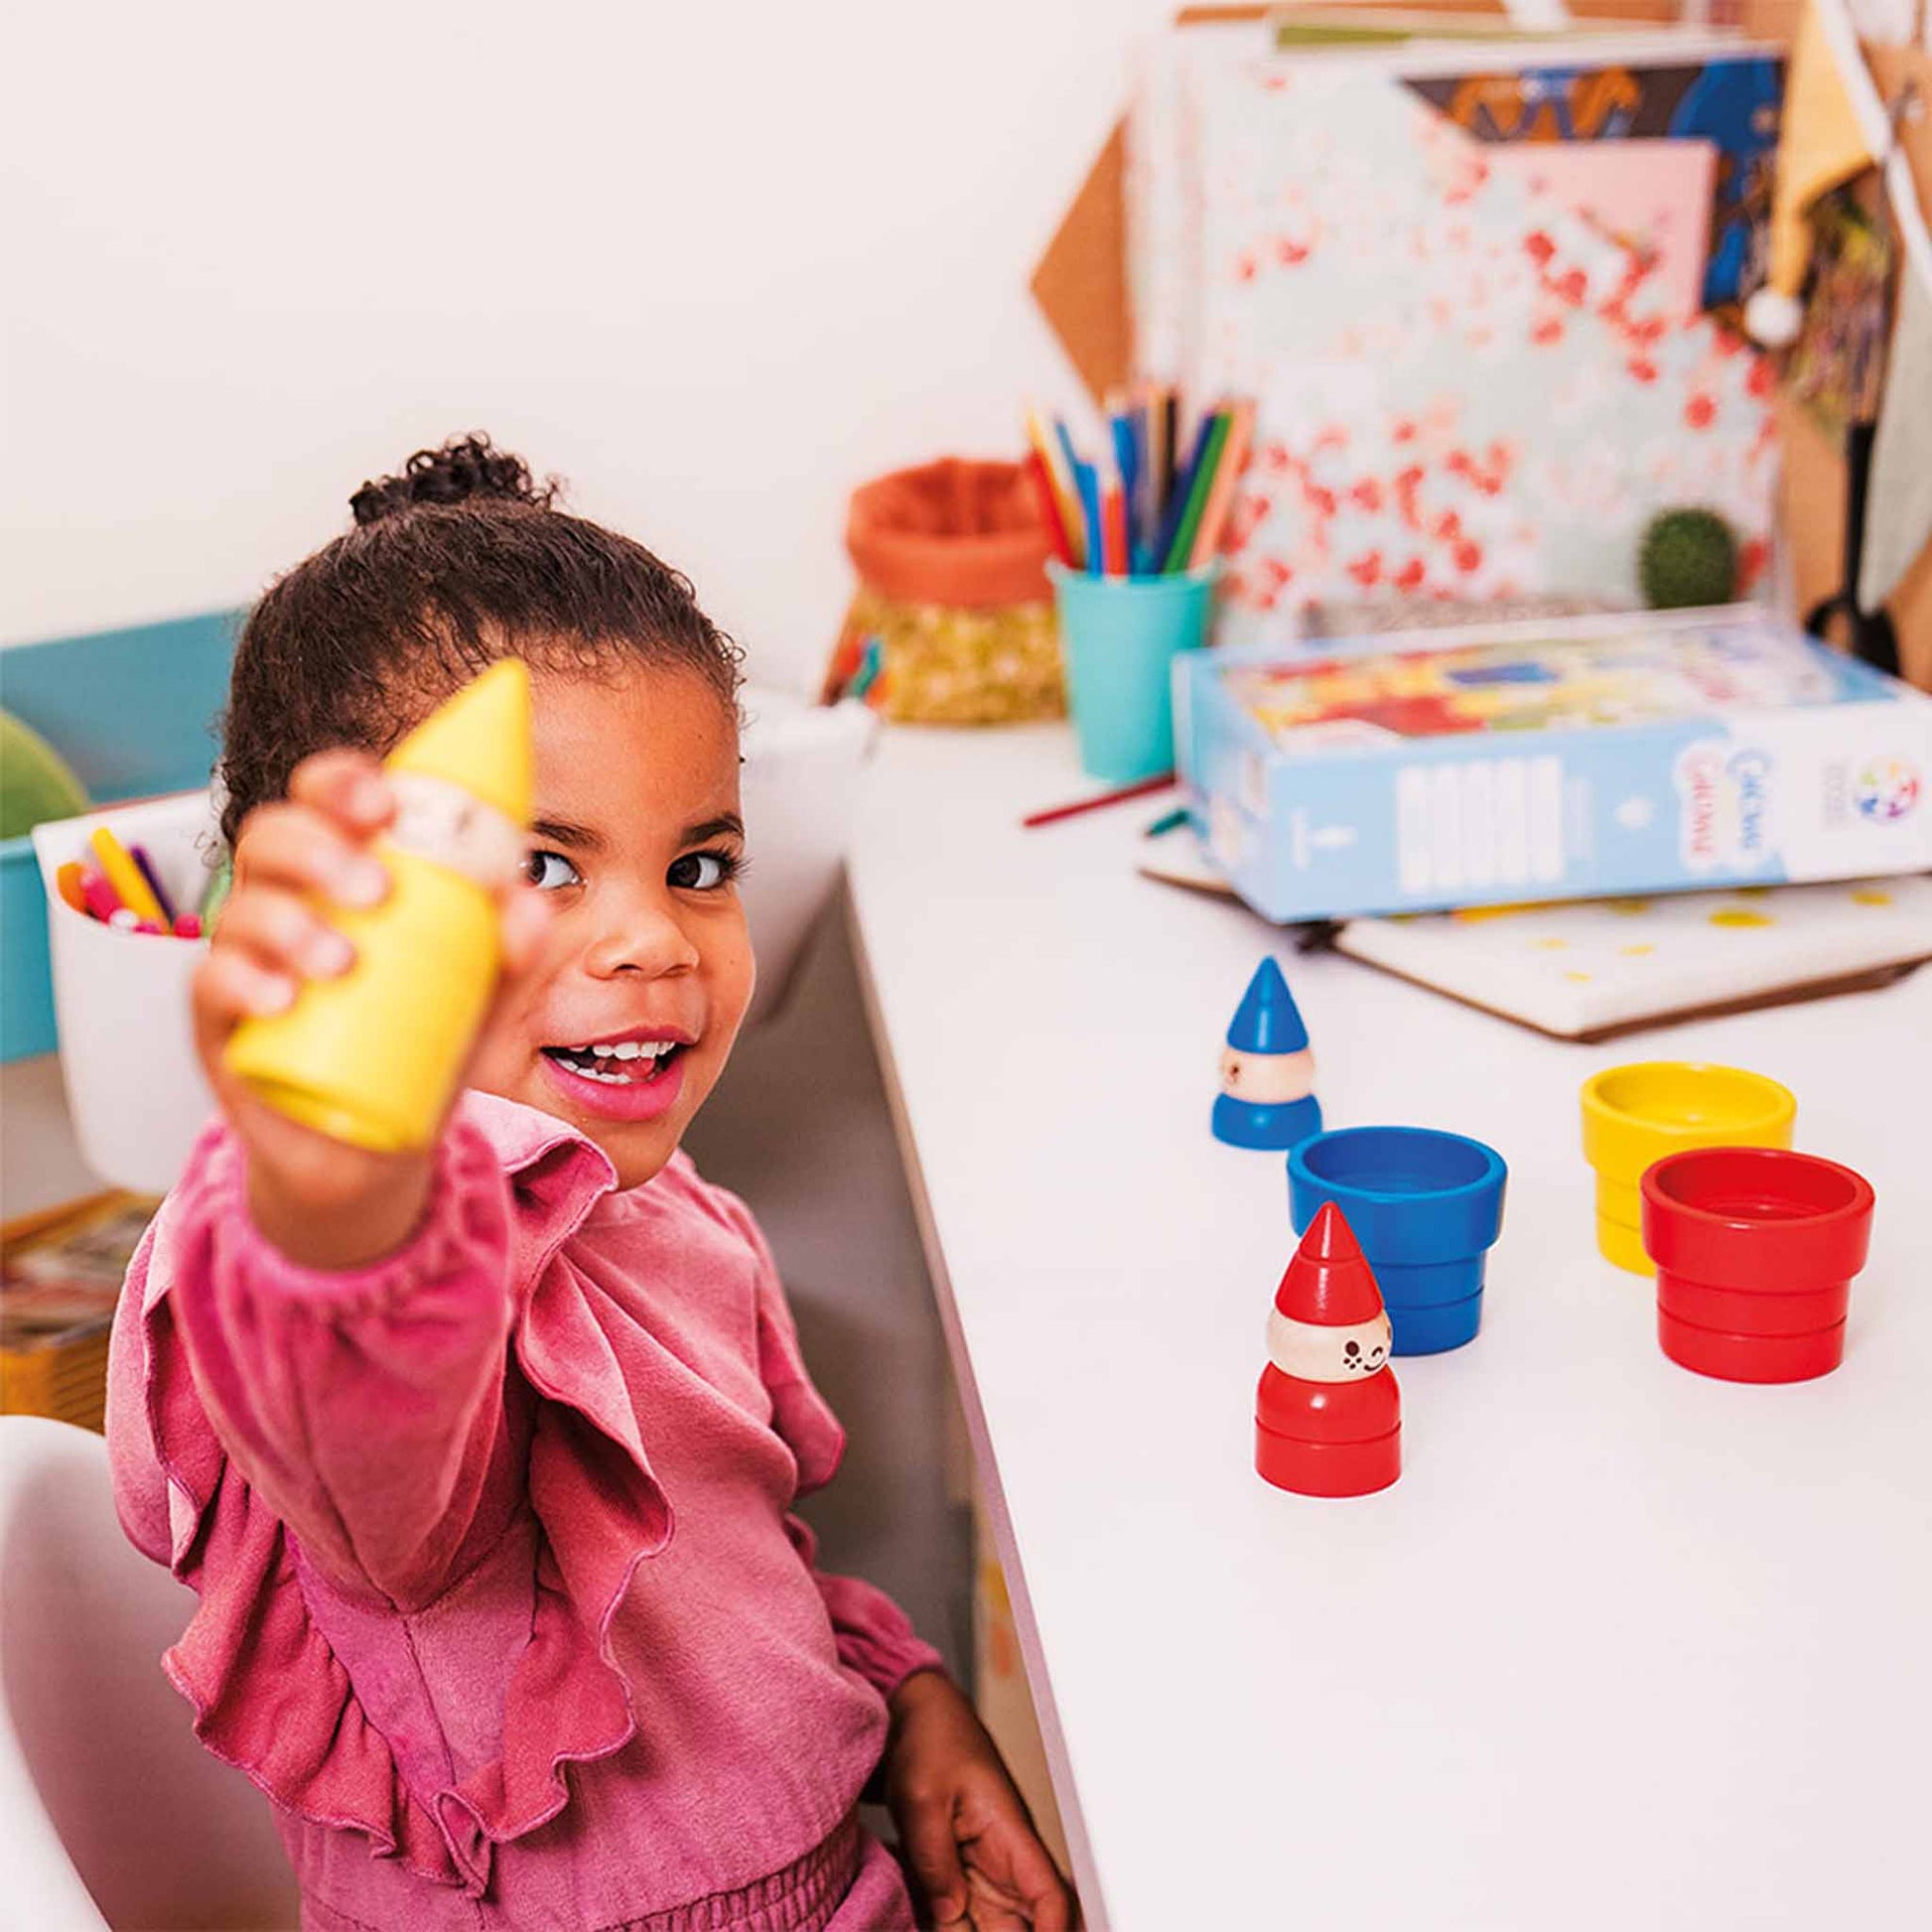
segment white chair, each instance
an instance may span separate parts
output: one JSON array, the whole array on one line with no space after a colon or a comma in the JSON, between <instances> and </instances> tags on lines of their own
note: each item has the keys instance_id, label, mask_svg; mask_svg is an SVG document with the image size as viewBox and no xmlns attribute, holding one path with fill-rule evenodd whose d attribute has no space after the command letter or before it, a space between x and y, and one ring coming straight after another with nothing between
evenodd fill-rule
<instances>
[{"instance_id":1,"label":"white chair","mask_svg":"<svg viewBox=\"0 0 1932 1932\"><path fill-rule=\"evenodd\" d=\"M159 1657L179 1636L193 1607L192 1593L126 1543L115 1516L102 1439L67 1424L8 1414L0 1425L0 1932L285 1932L299 1921L296 1888L267 1803L242 1773L216 1761L193 1736L190 1708L161 1672Z\"/></svg>"}]
</instances>

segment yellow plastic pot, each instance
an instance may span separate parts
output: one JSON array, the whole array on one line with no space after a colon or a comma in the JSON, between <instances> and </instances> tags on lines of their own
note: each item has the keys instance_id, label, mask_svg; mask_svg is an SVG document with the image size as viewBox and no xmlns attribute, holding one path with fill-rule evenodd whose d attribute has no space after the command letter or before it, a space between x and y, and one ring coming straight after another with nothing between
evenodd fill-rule
<instances>
[{"instance_id":1,"label":"yellow plastic pot","mask_svg":"<svg viewBox=\"0 0 1932 1932\"><path fill-rule=\"evenodd\" d=\"M1658 1061L1622 1065L1596 1073L1582 1086L1583 1152L1596 1175L1596 1237L1600 1252L1619 1267L1646 1276L1654 1271L1641 1242L1639 1180L1654 1162L1687 1149L1717 1146L1790 1148L1797 1104L1792 1093L1778 1082L1750 1071L1713 1064Z\"/></svg>"}]
</instances>

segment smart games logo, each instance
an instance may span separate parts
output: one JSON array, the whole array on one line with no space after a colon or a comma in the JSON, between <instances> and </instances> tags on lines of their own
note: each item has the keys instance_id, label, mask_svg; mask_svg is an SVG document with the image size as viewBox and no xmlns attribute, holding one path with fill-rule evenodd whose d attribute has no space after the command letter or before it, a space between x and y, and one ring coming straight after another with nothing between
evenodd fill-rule
<instances>
[{"instance_id":1,"label":"smart games logo","mask_svg":"<svg viewBox=\"0 0 1932 1932\"><path fill-rule=\"evenodd\" d=\"M1854 804L1861 817L1878 823L1894 823L1906 817L1918 803L1922 787L1918 772L1907 760L1896 758L1880 758L1866 762L1857 773L1853 789Z\"/></svg>"},{"instance_id":2,"label":"smart games logo","mask_svg":"<svg viewBox=\"0 0 1932 1932\"><path fill-rule=\"evenodd\" d=\"M1770 849L1769 809L1772 762L1767 754L1753 748L1733 749L1725 741L1701 741L1686 748L1677 760L1674 777L1680 800L1680 856L1687 870L1694 872L1747 868L1768 857Z\"/></svg>"}]
</instances>

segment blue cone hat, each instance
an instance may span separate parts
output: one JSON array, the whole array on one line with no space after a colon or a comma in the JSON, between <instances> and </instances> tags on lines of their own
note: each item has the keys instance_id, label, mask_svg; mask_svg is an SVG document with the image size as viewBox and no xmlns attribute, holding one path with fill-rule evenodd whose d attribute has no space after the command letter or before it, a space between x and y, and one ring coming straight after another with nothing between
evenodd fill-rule
<instances>
[{"instance_id":1,"label":"blue cone hat","mask_svg":"<svg viewBox=\"0 0 1932 1932\"><path fill-rule=\"evenodd\" d=\"M1252 978L1226 1035L1227 1045L1238 1050L1261 1054L1284 1054L1305 1049L1310 1045L1307 1030L1285 979L1273 956L1265 957Z\"/></svg>"}]
</instances>

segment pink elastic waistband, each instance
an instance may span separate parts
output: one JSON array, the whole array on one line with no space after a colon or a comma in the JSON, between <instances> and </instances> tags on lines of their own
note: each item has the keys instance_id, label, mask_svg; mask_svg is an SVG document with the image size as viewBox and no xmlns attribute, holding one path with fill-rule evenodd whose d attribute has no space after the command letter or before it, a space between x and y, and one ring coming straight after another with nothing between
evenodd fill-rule
<instances>
[{"instance_id":1,"label":"pink elastic waistband","mask_svg":"<svg viewBox=\"0 0 1932 1932\"><path fill-rule=\"evenodd\" d=\"M862 1860L861 1829L854 1813L816 1849L784 1868L740 1889L712 1894L687 1904L605 1928L605 1932L818 1932L829 1923L852 1887Z\"/></svg>"}]
</instances>

